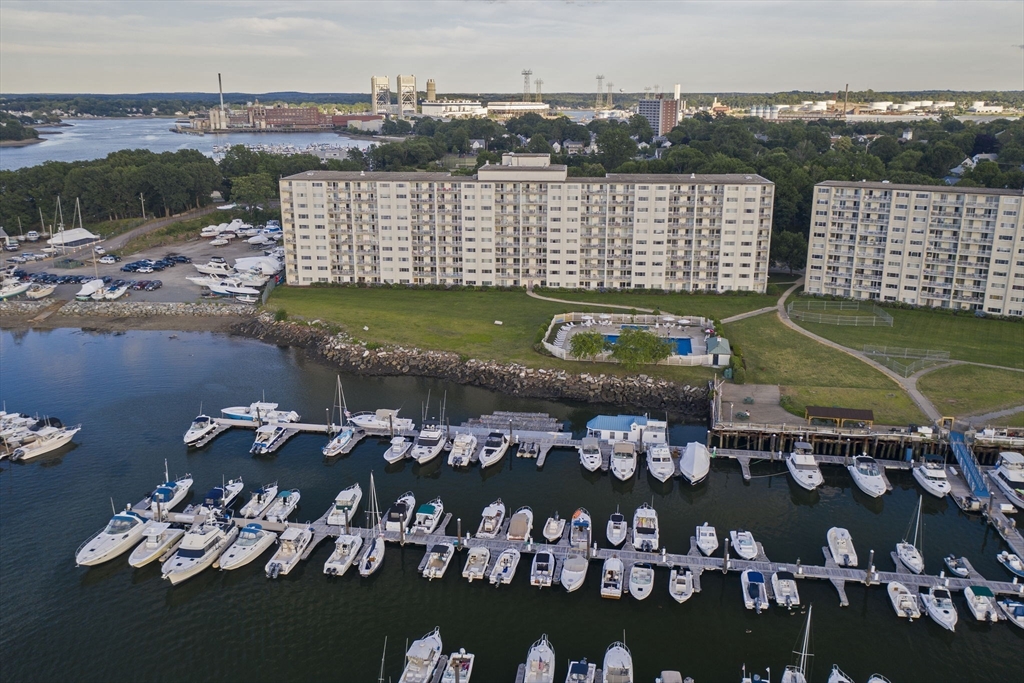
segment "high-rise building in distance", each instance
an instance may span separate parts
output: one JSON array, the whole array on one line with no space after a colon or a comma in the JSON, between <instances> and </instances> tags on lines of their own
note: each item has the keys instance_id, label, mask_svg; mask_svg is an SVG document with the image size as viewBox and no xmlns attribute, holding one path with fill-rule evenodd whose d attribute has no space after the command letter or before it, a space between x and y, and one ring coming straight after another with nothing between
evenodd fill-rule
<instances>
[{"instance_id":1,"label":"high-rise building in distance","mask_svg":"<svg viewBox=\"0 0 1024 683\"><path fill-rule=\"evenodd\" d=\"M664 98L659 96L658 98L638 100L638 114L644 117L649 123L656 136L661 136L666 134L674 128L678 122L680 101L675 99Z\"/></svg>"}]
</instances>

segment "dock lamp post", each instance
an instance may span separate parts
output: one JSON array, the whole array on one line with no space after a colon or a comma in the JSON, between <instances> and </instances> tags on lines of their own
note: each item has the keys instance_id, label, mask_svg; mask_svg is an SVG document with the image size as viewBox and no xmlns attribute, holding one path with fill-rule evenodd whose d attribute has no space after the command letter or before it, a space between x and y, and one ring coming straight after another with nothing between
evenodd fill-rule
<instances>
[{"instance_id":1,"label":"dock lamp post","mask_svg":"<svg viewBox=\"0 0 1024 683\"><path fill-rule=\"evenodd\" d=\"M777 436L774 432L771 436L771 451L774 455L775 450L776 438Z\"/></svg>"},{"instance_id":2,"label":"dock lamp post","mask_svg":"<svg viewBox=\"0 0 1024 683\"><path fill-rule=\"evenodd\" d=\"M730 408L730 423L734 422L733 421L733 402L729 402Z\"/></svg>"}]
</instances>

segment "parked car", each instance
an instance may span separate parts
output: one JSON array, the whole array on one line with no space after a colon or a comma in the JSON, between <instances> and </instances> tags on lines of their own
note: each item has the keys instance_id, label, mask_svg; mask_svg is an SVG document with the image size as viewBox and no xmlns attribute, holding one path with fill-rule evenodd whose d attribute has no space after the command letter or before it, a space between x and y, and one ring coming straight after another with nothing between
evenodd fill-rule
<instances>
[{"instance_id":1,"label":"parked car","mask_svg":"<svg viewBox=\"0 0 1024 683\"><path fill-rule=\"evenodd\" d=\"M154 280L149 283L146 287L146 291L153 291L162 287L162 281L158 280Z\"/></svg>"},{"instance_id":2,"label":"parked car","mask_svg":"<svg viewBox=\"0 0 1024 683\"><path fill-rule=\"evenodd\" d=\"M94 247L94 252L97 254L102 255L106 253L105 247L99 246L98 245Z\"/></svg>"},{"instance_id":3,"label":"parked car","mask_svg":"<svg viewBox=\"0 0 1024 683\"><path fill-rule=\"evenodd\" d=\"M112 256L108 255L99 259L98 262L104 264L112 264L116 263L115 259Z\"/></svg>"},{"instance_id":4,"label":"parked car","mask_svg":"<svg viewBox=\"0 0 1024 683\"><path fill-rule=\"evenodd\" d=\"M154 272L154 268L150 266L140 266L135 269L135 272L139 273L146 274Z\"/></svg>"},{"instance_id":5,"label":"parked car","mask_svg":"<svg viewBox=\"0 0 1024 683\"><path fill-rule=\"evenodd\" d=\"M26 263L27 259L22 256L15 256L8 259L10 263L22 264Z\"/></svg>"},{"instance_id":6,"label":"parked car","mask_svg":"<svg viewBox=\"0 0 1024 683\"><path fill-rule=\"evenodd\" d=\"M131 287L131 289L138 291L146 288L150 282L149 280L141 280L135 282Z\"/></svg>"},{"instance_id":7,"label":"parked car","mask_svg":"<svg viewBox=\"0 0 1024 683\"><path fill-rule=\"evenodd\" d=\"M18 251L20 247L18 243L13 241L11 242L7 242L4 246L4 250L13 252Z\"/></svg>"}]
</instances>

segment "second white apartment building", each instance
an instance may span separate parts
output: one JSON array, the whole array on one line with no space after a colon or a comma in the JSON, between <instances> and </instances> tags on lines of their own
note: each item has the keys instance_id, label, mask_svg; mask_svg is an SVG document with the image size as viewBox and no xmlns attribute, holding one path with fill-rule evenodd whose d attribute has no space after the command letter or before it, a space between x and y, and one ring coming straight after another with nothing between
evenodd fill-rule
<instances>
[{"instance_id":1,"label":"second white apartment building","mask_svg":"<svg viewBox=\"0 0 1024 683\"><path fill-rule=\"evenodd\" d=\"M549 155L505 154L502 165L486 165L474 176L453 176L446 173L312 171L282 178L280 188L288 283L296 286L317 283L385 283L419 285L518 286L765 292L775 185L758 175L609 175L599 178L567 177L566 166L551 165Z\"/></svg>"},{"instance_id":2,"label":"second white apartment building","mask_svg":"<svg viewBox=\"0 0 1024 683\"><path fill-rule=\"evenodd\" d=\"M922 306L984 311L995 315L1024 316L1024 218L1021 213L1024 191L1016 190L910 185L875 182L826 181L818 184L814 190L805 289L808 293L901 302Z\"/></svg>"}]
</instances>

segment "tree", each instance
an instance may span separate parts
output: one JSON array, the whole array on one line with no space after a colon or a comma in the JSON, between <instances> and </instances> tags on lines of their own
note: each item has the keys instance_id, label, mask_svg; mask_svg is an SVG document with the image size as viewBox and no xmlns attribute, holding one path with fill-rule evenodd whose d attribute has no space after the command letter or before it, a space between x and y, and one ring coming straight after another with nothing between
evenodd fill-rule
<instances>
[{"instance_id":1,"label":"tree","mask_svg":"<svg viewBox=\"0 0 1024 683\"><path fill-rule=\"evenodd\" d=\"M868 152L880 158L886 165L895 157L900 154L901 150L899 143L895 137L886 135L875 139L868 147Z\"/></svg>"},{"instance_id":2,"label":"tree","mask_svg":"<svg viewBox=\"0 0 1024 683\"><path fill-rule=\"evenodd\" d=\"M649 121L643 116L639 115L633 115L629 121L629 132L631 136L636 138L638 142L645 142L649 144L653 141L654 132L650 125Z\"/></svg>"},{"instance_id":3,"label":"tree","mask_svg":"<svg viewBox=\"0 0 1024 683\"><path fill-rule=\"evenodd\" d=\"M589 359L593 361L594 357L604 352L611 346L605 339L601 333L594 331L588 332L578 332L570 337L569 342L570 352L572 356L578 359Z\"/></svg>"},{"instance_id":4,"label":"tree","mask_svg":"<svg viewBox=\"0 0 1024 683\"><path fill-rule=\"evenodd\" d=\"M606 169L614 170L635 156L637 148L636 142L630 137L628 131L622 126L608 126L598 134L597 143L601 156L602 164Z\"/></svg>"},{"instance_id":5,"label":"tree","mask_svg":"<svg viewBox=\"0 0 1024 683\"><path fill-rule=\"evenodd\" d=\"M627 370L635 370L644 364L654 364L668 357L672 350L670 343L666 340L650 332L643 330L626 328L621 330L619 338L612 346L611 353L612 357L619 361Z\"/></svg>"},{"instance_id":6,"label":"tree","mask_svg":"<svg viewBox=\"0 0 1024 683\"><path fill-rule=\"evenodd\" d=\"M808 246L807 238L801 233L782 230L773 234L770 250L770 262L786 265L792 275L794 270L805 268Z\"/></svg>"},{"instance_id":7,"label":"tree","mask_svg":"<svg viewBox=\"0 0 1024 683\"><path fill-rule=\"evenodd\" d=\"M231 199L238 203L248 205L253 212L258 204L266 206L269 201L277 195L277 189L270 175L260 173L237 177L232 182Z\"/></svg>"},{"instance_id":8,"label":"tree","mask_svg":"<svg viewBox=\"0 0 1024 683\"><path fill-rule=\"evenodd\" d=\"M527 151L531 153L552 153L552 148L543 134L539 133L535 133L529 140L527 144Z\"/></svg>"}]
</instances>

